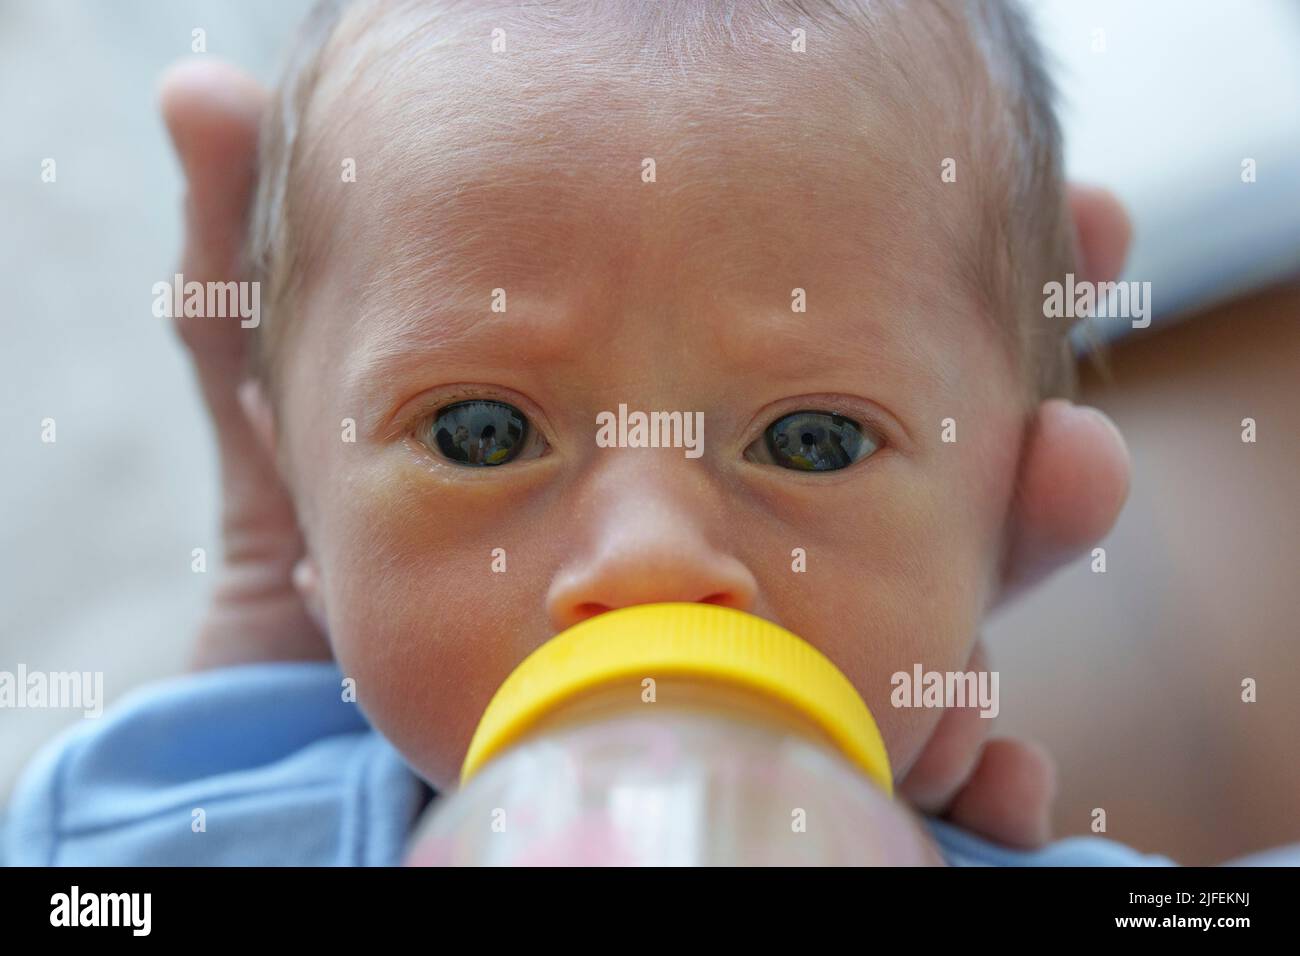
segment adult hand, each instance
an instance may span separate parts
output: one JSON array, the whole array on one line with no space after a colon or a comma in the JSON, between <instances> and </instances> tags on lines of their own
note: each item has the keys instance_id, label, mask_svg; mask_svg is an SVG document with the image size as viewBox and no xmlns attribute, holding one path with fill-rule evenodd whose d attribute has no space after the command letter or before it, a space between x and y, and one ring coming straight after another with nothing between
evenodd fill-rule
<instances>
[{"instance_id":1,"label":"adult hand","mask_svg":"<svg viewBox=\"0 0 1300 956\"><path fill-rule=\"evenodd\" d=\"M329 659L330 651L324 636L309 616L294 584L295 570L304 550L292 502L271 457L251 426L247 406L251 392L246 386L252 328L244 328L238 318L177 317L173 324L189 355L216 434L221 473L223 560L212 602L202 624L193 666L199 669L263 661ZM180 270L186 282L242 281L239 266L246 219L254 185L258 132L268 95L256 81L232 66L206 58L173 66L160 81L160 108L188 183L185 207L185 238Z\"/></svg>"}]
</instances>

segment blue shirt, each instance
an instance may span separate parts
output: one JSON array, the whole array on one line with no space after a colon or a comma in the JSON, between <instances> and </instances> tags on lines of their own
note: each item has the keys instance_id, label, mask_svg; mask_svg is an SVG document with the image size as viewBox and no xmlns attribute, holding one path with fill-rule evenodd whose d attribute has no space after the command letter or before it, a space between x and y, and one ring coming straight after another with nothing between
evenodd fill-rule
<instances>
[{"instance_id":1,"label":"blue shirt","mask_svg":"<svg viewBox=\"0 0 1300 956\"><path fill-rule=\"evenodd\" d=\"M98 719L87 719L46 746L26 769L15 790L0 835L0 861L10 865L399 865L411 830L429 797L429 790L353 703L343 701L341 674L333 663L277 663L216 670L167 680L134 691ZM1036 866L1122 866L1171 865L1166 858L1148 856L1101 837L1074 837L1028 853L1002 848L939 820L928 823L947 861L955 865Z\"/></svg>"}]
</instances>

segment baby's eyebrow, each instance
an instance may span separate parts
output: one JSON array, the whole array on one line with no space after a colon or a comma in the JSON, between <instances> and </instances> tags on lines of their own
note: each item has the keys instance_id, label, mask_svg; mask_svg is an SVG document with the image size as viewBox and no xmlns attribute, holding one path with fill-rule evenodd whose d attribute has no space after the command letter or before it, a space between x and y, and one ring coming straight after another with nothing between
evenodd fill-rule
<instances>
[{"instance_id":1,"label":"baby's eyebrow","mask_svg":"<svg viewBox=\"0 0 1300 956\"><path fill-rule=\"evenodd\" d=\"M618 324L599 312L522 294L509 300L508 312L491 312L486 291L475 300L455 299L433 309L383 309L363 318L358 327L365 330L357 347L351 350L344 369L345 394L359 401L399 389L423 369L443 363L451 374L470 366L504 371L560 370L600 353L602 338L619 334ZM846 383L858 381L888 390L902 381L932 378L941 364L922 338L913 334L914 325L893 315L847 314L827 327L806 315L775 308L762 314L752 311L738 322L723 314L700 317L702 365L724 375L749 375L803 392L851 390ZM397 301L386 296L378 299L394 306ZM737 318L744 307L737 303Z\"/></svg>"},{"instance_id":2,"label":"baby's eyebrow","mask_svg":"<svg viewBox=\"0 0 1300 956\"><path fill-rule=\"evenodd\" d=\"M524 367L558 363L590 346L591 339L571 312L525 301L519 296L508 300L508 311L495 313L490 307L489 289L474 303L453 300L430 309L386 308L363 318L357 325L364 330L359 346L351 351L344 370L344 393L359 396L367 395L439 359L452 360L458 355L473 355L477 365L495 359L503 366Z\"/></svg>"}]
</instances>

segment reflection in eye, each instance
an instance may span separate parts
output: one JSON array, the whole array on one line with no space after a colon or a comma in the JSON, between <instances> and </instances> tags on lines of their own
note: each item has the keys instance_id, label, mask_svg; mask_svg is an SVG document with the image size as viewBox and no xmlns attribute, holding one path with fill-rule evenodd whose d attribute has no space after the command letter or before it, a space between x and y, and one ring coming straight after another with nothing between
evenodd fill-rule
<instances>
[{"instance_id":1,"label":"reflection in eye","mask_svg":"<svg viewBox=\"0 0 1300 956\"><path fill-rule=\"evenodd\" d=\"M874 453L881 445L879 437L853 420L837 414L817 411L799 411L785 416L768 426L762 438L750 445L744 456L749 460L800 471L827 471L841 469Z\"/></svg>"},{"instance_id":2,"label":"reflection in eye","mask_svg":"<svg viewBox=\"0 0 1300 956\"><path fill-rule=\"evenodd\" d=\"M453 404L441 409L417 430L419 440L451 461L470 466L495 466L514 460L528 446L538 444L538 455L544 446L530 440L532 431L526 418L516 407L500 402L475 400Z\"/></svg>"}]
</instances>

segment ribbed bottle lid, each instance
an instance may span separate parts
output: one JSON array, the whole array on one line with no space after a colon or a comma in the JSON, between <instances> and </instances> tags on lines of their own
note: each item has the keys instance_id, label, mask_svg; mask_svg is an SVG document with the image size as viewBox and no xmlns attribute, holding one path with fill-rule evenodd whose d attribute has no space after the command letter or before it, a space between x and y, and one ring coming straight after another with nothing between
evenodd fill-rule
<instances>
[{"instance_id":1,"label":"ribbed bottle lid","mask_svg":"<svg viewBox=\"0 0 1300 956\"><path fill-rule=\"evenodd\" d=\"M687 677L723 682L765 694L797 710L819 727L847 758L892 796L892 774L880 732L866 705L847 678L816 648L787 630L754 615L715 605L687 603L641 604L597 615L564 631L534 651L508 677L491 700L473 736L461 772L462 785L484 765L541 720L578 695L624 679Z\"/></svg>"}]
</instances>

